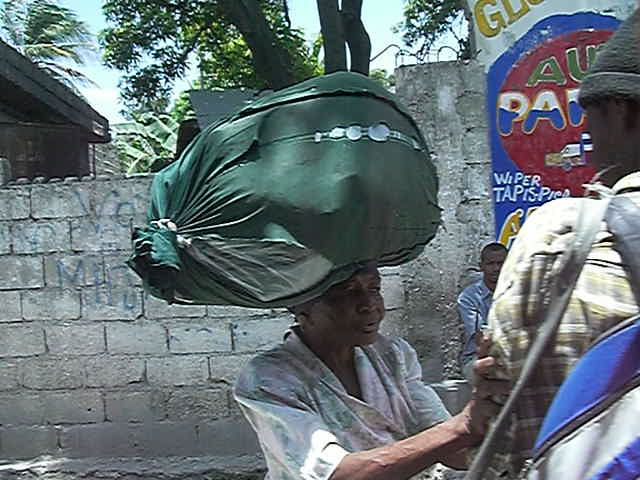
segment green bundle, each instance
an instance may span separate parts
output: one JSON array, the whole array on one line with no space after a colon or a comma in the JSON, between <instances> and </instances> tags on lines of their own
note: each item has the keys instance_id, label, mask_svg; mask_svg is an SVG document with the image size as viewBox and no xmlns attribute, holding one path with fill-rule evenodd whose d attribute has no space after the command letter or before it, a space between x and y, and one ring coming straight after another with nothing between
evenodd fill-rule
<instances>
[{"instance_id":1,"label":"green bundle","mask_svg":"<svg viewBox=\"0 0 640 480\"><path fill-rule=\"evenodd\" d=\"M434 235L441 219L437 200L437 177L424 139L409 113L395 101L394 96L374 81L360 74L341 72L312 79L262 97L230 117L204 130L185 151L180 159L157 174L153 180L147 226L133 233L134 252L127 263L139 274L150 293L171 303L221 304L268 308L297 305L322 293L326 288L351 276L363 263L376 262L381 266L397 265L416 258Z\"/></svg>"}]
</instances>

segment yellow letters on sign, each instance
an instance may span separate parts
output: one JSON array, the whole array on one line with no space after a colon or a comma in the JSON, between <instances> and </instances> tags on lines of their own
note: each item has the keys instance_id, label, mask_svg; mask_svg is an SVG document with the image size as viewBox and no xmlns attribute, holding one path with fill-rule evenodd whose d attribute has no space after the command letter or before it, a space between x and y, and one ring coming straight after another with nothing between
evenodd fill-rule
<instances>
[{"instance_id":1,"label":"yellow letters on sign","mask_svg":"<svg viewBox=\"0 0 640 480\"><path fill-rule=\"evenodd\" d=\"M480 0L475 4L474 11L474 17L479 30L485 37L493 37L499 34L502 29L507 26L503 16L498 10L490 13L488 20L486 14L486 7L490 5L494 6L497 4L497 0ZM494 23L492 24L488 23L490 19Z\"/></svg>"},{"instance_id":2,"label":"yellow letters on sign","mask_svg":"<svg viewBox=\"0 0 640 480\"><path fill-rule=\"evenodd\" d=\"M478 29L482 35L489 38L497 36L504 28L516 22L530 12L532 6L541 4L544 0L500 0L500 5L497 0L478 0L474 6L474 16Z\"/></svg>"},{"instance_id":3,"label":"yellow letters on sign","mask_svg":"<svg viewBox=\"0 0 640 480\"><path fill-rule=\"evenodd\" d=\"M510 0L502 0L502 3L508 16L508 24L510 25L514 23L521 18L531 10L526 0L514 0L520 2L520 9L515 10Z\"/></svg>"},{"instance_id":4,"label":"yellow letters on sign","mask_svg":"<svg viewBox=\"0 0 640 480\"><path fill-rule=\"evenodd\" d=\"M498 241L510 249L511 244L515 239L521 228L525 216L523 208L518 208L509 214L503 224L499 236ZM539 208L538 206L527 208L526 217L532 214L535 210Z\"/></svg>"}]
</instances>

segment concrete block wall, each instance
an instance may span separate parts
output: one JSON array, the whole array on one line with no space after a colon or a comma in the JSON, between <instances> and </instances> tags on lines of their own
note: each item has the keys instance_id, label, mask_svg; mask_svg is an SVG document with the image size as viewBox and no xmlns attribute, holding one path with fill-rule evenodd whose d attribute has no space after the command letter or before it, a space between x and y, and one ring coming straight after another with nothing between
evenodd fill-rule
<instances>
[{"instance_id":1,"label":"concrete block wall","mask_svg":"<svg viewBox=\"0 0 640 480\"><path fill-rule=\"evenodd\" d=\"M124 263L130 252L130 238L133 226L144 223L151 177L69 180L33 184L14 184L0 188L0 410L0 459L26 459L46 454L66 458L142 456L218 456L256 455L259 448L252 431L241 417L230 392L238 372L253 355L276 344L292 320L287 311L218 306L171 306L144 293L138 278ZM384 271L383 287L391 320L403 318L404 291L398 270Z\"/></svg>"},{"instance_id":2,"label":"concrete block wall","mask_svg":"<svg viewBox=\"0 0 640 480\"><path fill-rule=\"evenodd\" d=\"M406 314L408 319L401 333L419 352L425 378L435 383L448 378L461 378L458 362L462 329L456 309L456 297L461 290L476 277L480 250L483 245L495 239L495 231L491 187L491 166L485 105L486 81L482 66L474 62L439 62L428 64L402 67L396 70L396 94L418 123L431 149L440 180L439 204L442 208L443 223L435 238L427 247L419 259L402 267L406 298Z\"/></svg>"},{"instance_id":3,"label":"concrete block wall","mask_svg":"<svg viewBox=\"0 0 640 480\"><path fill-rule=\"evenodd\" d=\"M260 471L262 465L256 440L231 399L231 386L246 360L277 343L291 320L286 311L212 306L170 306L143 293L139 280L124 263L130 252L130 236L133 226L144 224L151 177L121 178L100 176L96 179L70 179L29 184L19 181L0 189L0 460L25 459L46 455L68 459L47 469L74 469L75 463L91 457L89 470L105 461L113 465L112 457L156 459L179 456L213 458L217 466L234 469L220 478L258 478L254 473L237 477L238 470ZM398 68L396 93L418 121L434 153L441 184L439 202L443 210L443 227L419 259L406 265L382 270L387 311L383 332L403 336L415 346L422 362L425 381L438 382L436 389L454 412L463 405L468 389L465 383L452 380L460 377L457 361L460 331L454 300L477 266L479 246L495 237L490 193L490 165L484 109L484 77L478 64L444 63ZM195 464L131 460L102 470L125 472L138 478L155 478L172 470L178 479L194 472ZM212 466L209 460L199 471L208 471Z\"/></svg>"}]
</instances>

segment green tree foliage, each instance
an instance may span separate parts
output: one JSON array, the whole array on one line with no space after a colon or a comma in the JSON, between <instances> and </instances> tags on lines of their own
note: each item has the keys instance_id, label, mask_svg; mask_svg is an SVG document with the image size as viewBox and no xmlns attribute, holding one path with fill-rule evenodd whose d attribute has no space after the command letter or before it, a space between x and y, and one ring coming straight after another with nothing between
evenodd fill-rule
<instances>
[{"instance_id":1,"label":"green tree foliage","mask_svg":"<svg viewBox=\"0 0 640 480\"><path fill-rule=\"evenodd\" d=\"M94 83L74 67L83 64L85 57L95 51L94 40L86 24L78 19L73 11L60 5L57 0L5 0L0 8L0 26L3 40L11 45L51 75L77 91L75 84Z\"/></svg>"},{"instance_id":2,"label":"green tree foliage","mask_svg":"<svg viewBox=\"0 0 640 480\"><path fill-rule=\"evenodd\" d=\"M199 70L201 88L241 86L260 89L269 86L269 75L257 69L252 53L255 49L265 46L249 36L245 29L258 29L259 18L255 20L249 14L262 15L273 38L273 46L280 56L280 63L270 55L273 65L266 67L292 74L291 83L319 74L320 67L306 43L302 31L291 28L287 12L282 0L210 0L204 1L182 0L106 0L102 8L110 25L101 35L101 42L105 50L104 58L107 65L125 71L120 89L126 106L133 112L165 112L175 80L183 77L194 63ZM242 10L247 5L252 5L259 11ZM253 21L251 25L242 23L239 18Z\"/></svg>"},{"instance_id":3,"label":"green tree foliage","mask_svg":"<svg viewBox=\"0 0 640 480\"><path fill-rule=\"evenodd\" d=\"M170 115L178 124L181 122L191 118L195 118L195 112L190 101L189 92L191 90L183 90L177 97L170 110ZM193 89L200 89L201 85L199 81L195 81L192 86Z\"/></svg>"},{"instance_id":4,"label":"green tree foliage","mask_svg":"<svg viewBox=\"0 0 640 480\"><path fill-rule=\"evenodd\" d=\"M386 88L392 91L395 87L395 74L389 74L385 69L379 68L378 69L374 69L370 72L369 76L380 83Z\"/></svg>"},{"instance_id":5,"label":"green tree foliage","mask_svg":"<svg viewBox=\"0 0 640 480\"><path fill-rule=\"evenodd\" d=\"M113 173L122 172L129 174L143 173L157 171L173 161L177 142L178 123L169 115L144 114L139 116L137 120L113 125L115 134L114 139L117 151L117 165L108 165Z\"/></svg>"},{"instance_id":6,"label":"green tree foliage","mask_svg":"<svg viewBox=\"0 0 640 480\"><path fill-rule=\"evenodd\" d=\"M405 0L404 11L404 21L396 29L402 32L404 43L411 48L417 58L422 62L433 50L434 45L445 33L449 32L456 38L457 44L454 48L459 58L467 58L471 56L472 47L470 43L470 34L458 35L452 26L455 22L461 21L463 17L469 18L469 14L465 0Z\"/></svg>"}]
</instances>

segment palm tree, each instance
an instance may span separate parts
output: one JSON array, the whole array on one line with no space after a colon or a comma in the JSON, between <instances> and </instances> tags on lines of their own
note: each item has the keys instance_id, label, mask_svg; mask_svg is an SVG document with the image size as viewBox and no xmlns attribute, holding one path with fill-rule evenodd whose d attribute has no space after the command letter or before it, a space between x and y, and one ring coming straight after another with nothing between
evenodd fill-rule
<instances>
[{"instance_id":1,"label":"palm tree","mask_svg":"<svg viewBox=\"0 0 640 480\"><path fill-rule=\"evenodd\" d=\"M84 64L84 55L95 51L93 36L84 22L79 20L75 12L58 4L58 0L4 0L0 10L0 28L2 39L51 75L77 92L76 84L94 84L91 80L74 67Z\"/></svg>"}]
</instances>

